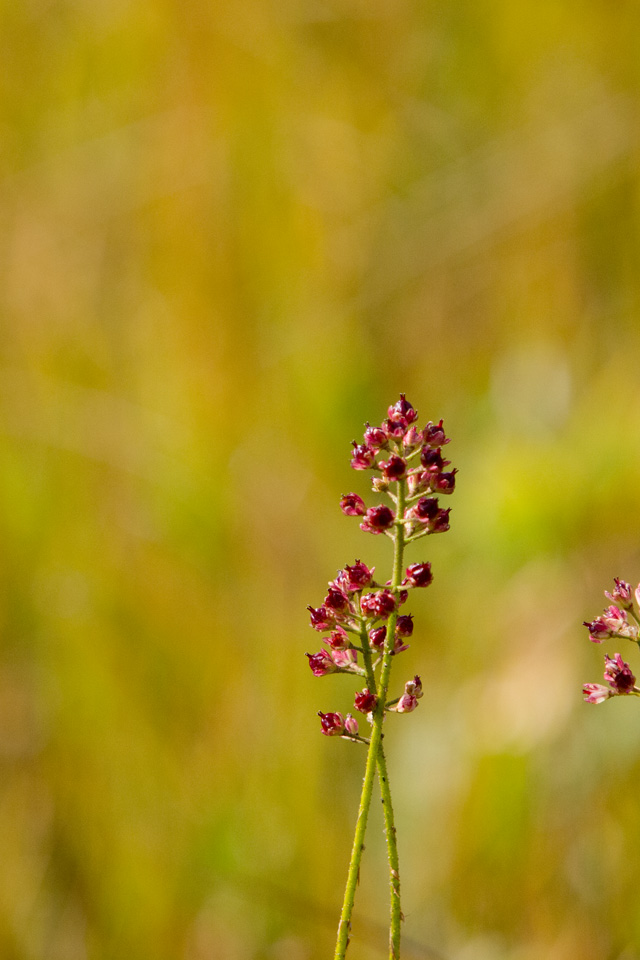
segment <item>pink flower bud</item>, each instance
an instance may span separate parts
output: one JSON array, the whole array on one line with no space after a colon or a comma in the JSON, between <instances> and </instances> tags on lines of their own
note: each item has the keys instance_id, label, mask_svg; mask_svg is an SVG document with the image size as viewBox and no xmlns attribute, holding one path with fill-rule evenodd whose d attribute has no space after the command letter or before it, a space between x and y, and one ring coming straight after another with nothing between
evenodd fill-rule
<instances>
[{"instance_id":1,"label":"pink flower bud","mask_svg":"<svg viewBox=\"0 0 640 960\"><path fill-rule=\"evenodd\" d=\"M344 724L345 728L345 732L355 737L358 733L358 723L356 719L349 713L345 718Z\"/></svg>"},{"instance_id":2,"label":"pink flower bud","mask_svg":"<svg viewBox=\"0 0 640 960\"><path fill-rule=\"evenodd\" d=\"M418 701L417 696L405 693L400 698L397 704L394 708L388 708L391 709L395 709L395 711L400 713L413 712L418 705Z\"/></svg>"},{"instance_id":3,"label":"pink flower bud","mask_svg":"<svg viewBox=\"0 0 640 960\"><path fill-rule=\"evenodd\" d=\"M403 581L403 585L418 587L426 587L432 582L433 578L431 571L431 563L418 563L410 565L406 570L406 577Z\"/></svg>"},{"instance_id":4,"label":"pink flower bud","mask_svg":"<svg viewBox=\"0 0 640 960\"><path fill-rule=\"evenodd\" d=\"M385 431L380 427L373 427L367 424L364 434L364 440L367 447L376 452L388 446L388 437Z\"/></svg>"},{"instance_id":5,"label":"pink flower bud","mask_svg":"<svg viewBox=\"0 0 640 960\"><path fill-rule=\"evenodd\" d=\"M369 636L369 641L371 646L381 650L383 649L387 631L385 626L381 626L370 631Z\"/></svg>"},{"instance_id":6,"label":"pink flower bud","mask_svg":"<svg viewBox=\"0 0 640 960\"><path fill-rule=\"evenodd\" d=\"M419 700L423 695L423 691L421 679L417 674L412 681L408 681L405 685L405 693L414 696Z\"/></svg>"},{"instance_id":7,"label":"pink flower bud","mask_svg":"<svg viewBox=\"0 0 640 960\"><path fill-rule=\"evenodd\" d=\"M352 443L353 449L353 456L350 462L352 468L358 470L363 470L370 469L375 463L375 454L369 447L363 444L359 446L354 440Z\"/></svg>"},{"instance_id":8,"label":"pink flower bud","mask_svg":"<svg viewBox=\"0 0 640 960\"><path fill-rule=\"evenodd\" d=\"M443 460L440 450L426 446L421 450L420 457L420 461L423 467L430 472L437 474L441 473L446 465L449 465L450 461Z\"/></svg>"},{"instance_id":9,"label":"pink flower bud","mask_svg":"<svg viewBox=\"0 0 640 960\"><path fill-rule=\"evenodd\" d=\"M405 427L417 420L418 414L409 401L407 401L404 394L400 394L400 399L392 406L388 407L388 416L391 421L403 423Z\"/></svg>"},{"instance_id":10,"label":"pink flower bud","mask_svg":"<svg viewBox=\"0 0 640 960\"><path fill-rule=\"evenodd\" d=\"M321 718L322 734L329 736L340 736L344 733L345 727L345 721L342 714L334 712L324 714L320 710L317 715Z\"/></svg>"},{"instance_id":11,"label":"pink flower bud","mask_svg":"<svg viewBox=\"0 0 640 960\"><path fill-rule=\"evenodd\" d=\"M435 448L440 447L450 442L449 438L446 438L443 426L443 421L442 418L437 425L430 421L423 430L423 439L425 444Z\"/></svg>"},{"instance_id":12,"label":"pink flower bud","mask_svg":"<svg viewBox=\"0 0 640 960\"><path fill-rule=\"evenodd\" d=\"M627 610L631 609L633 605L632 592L630 585L625 581L614 577L615 589L610 593L605 590L605 596L614 603L618 603L622 607Z\"/></svg>"},{"instance_id":13,"label":"pink flower bud","mask_svg":"<svg viewBox=\"0 0 640 960\"><path fill-rule=\"evenodd\" d=\"M348 516L361 516L365 514L366 510L366 506L361 497L354 493L350 493L342 496L340 503L341 508L344 514Z\"/></svg>"},{"instance_id":14,"label":"pink flower bud","mask_svg":"<svg viewBox=\"0 0 640 960\"><path fill-rule=\"evenodd\" d=\"M377 704L377 697L368 690L366 687L362 692L356 693L354 705L357 710L365 714L374 710Z\"/></svg>"}]
</instances>

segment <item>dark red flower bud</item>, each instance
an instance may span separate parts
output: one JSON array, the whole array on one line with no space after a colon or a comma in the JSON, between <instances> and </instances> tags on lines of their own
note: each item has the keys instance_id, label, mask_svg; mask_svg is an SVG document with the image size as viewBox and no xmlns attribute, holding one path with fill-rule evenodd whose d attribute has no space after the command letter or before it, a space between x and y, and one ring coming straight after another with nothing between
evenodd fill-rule
<instances>
[{"instance_id":1,"label":"dark red flower bud","mask_svg":"<svg viewBox=\"0 0 640 960\"><path fill-rule=\"evenodd\" d=\"M430 421L424 429L422 434L424 443L434 448L440 447L450 442L450 439L446 437L443 427L443 421L442 418L437 425Z\"/></svg>"},{"instance_id":2,"label":"dark red flower bud","mask_svg":"<svg viewBox=\"0 0 640 960\"><path fill-rule=\"evenodd\" d=\"M400 480L406 475L407 465L406 460L393 453L387 461L380 462L379 466L382 469L384 478L388 480Z\"/></svg>"},{"instance_id":3,"label":"dark red flower bud","mask_svg":"<svg viewBox=\"0 0 640 960\"><path fill-rule=\"evenodd\" d=\"M366 511L366 507L365 503L361 497L353 492L342 496L340 503L341 508L344 514L348 516L360 516L364 515Z\"/></svg>"},{"instance_id":4,"label":"dark red flower bud","mask_svg":"<svg viewBox=\"0 0 640 960\"><path fill-rule=\"evenodd\" d=\"M404 637L408 637L412 635L414 627L413 622L413 615L409 614L407 615L400 615L397 619L395 632L397 636Z\"/></svg>"},{"instance_id":5,"label":"dark red flower bud","mask_svg":"<svg viewBox=\"0 0 640 960\"><path fill-rule=\"evenodd\" d=\"M324 605L328 610L339 613L339 612L343 612L349 608L349 600L341 590L330 584L330 588L324 600Z\"/></svg>"},{"instance_id":6,"label":"dark red flower bud","mask_svg":"<svg viewBox=\"0 0 640 960\"><path fill-rule=\"evenodd\" d=\"M338 667L332 659L328 651L323 650L313 654L305 653L309 660L309 665L312 671L315 676L323 676L337 671Z\"/></svg>"},{"instance_id":7,"label":"dark red flower bud","mask_svg":"<svg viewBox=\"0 0 640 960\"><path fill-rule=\"evenodd\" d=\"M381 626L374 629L369 632L369 641L371 646L379 649L383 649L387 631L385 626Z\"/></svg>"},{"instance_id":8,"label":"dark red flower bud","mask_svg":"<svg viewBox=\"0 0 640 960\"><path fill-rule=\"evenodd\" d=\"M371 426L367 423L364 436L365 445L375 452L388 446L388 437L385 431L380 427L375 427Z\"/></svg>"},{"instance_id":9,"label":"dark red flower bud","mask_svg":"<svg viewBox=\"0 0 640 960\"><path fill-rule=\"evenodd\" d=\"M354 703L355 707L358 711L366 714L374 710L377 704L377 697L366 688L361 692L356 694Z\"/></svg>"},{"instance_id":10,"label":"dark red flower bud","mask_svg":"<svg viewBox=\"0 0 640 960\"><path fill-rule=\"evenodd\" d=\"M411 515L417 519L423 521L433 520L436 516L439 510L438 498L428 497L421 497L411 510Z\"/></svg>"},{"instance_id":11,"label":"dark red flower bud","mask_svg":"<svg viewBox=\"0 0 640 960\"><path fill-rule=\"evenodd\" d=\"M417 587L424 587L432 583L433 577L431 570L431 564L427 562L425 563L418 563L410 565L406 570L406 577L402 584Z\"/></svg>"},{"instance_id":12,"label":"dark red flower bud","mask_svg":"<svg viewBox=\"0 0 640 960\"><path fill-rule=\"evenodd\" d=\"M439 473L451 462L443 460L440 449L433 449L426 446L422 448L420 455L420 460L423 467L433 473Z\"/></svg>"},{"instance_id":13,"label":"dark red flower bud","mask_svg":"<svg viewBox=\"0 0 640 960\"><path fill-rule=\"evenodd\" d=\"M359 445L353 440L352 445L354 449L352 458L350 462L353 469L360 470L370 469L375 463L375 454L370 448L363 444Z\"/></svg>"},{"instance_id":14,"label":"dark red flower bud","mask_svg":"<svg viewBox=\"0 0 640 960\"><path fill-rule=\"evenodd\" d=\"M334 614L323 605L318 608L314 608L310 605L306 607L310 611L311 626L316 630L321 631L334 627L336 623Z\"/></svg>"},{"instance_id":15,"label":"dark red flower bud","mask_svg":"<svg viewBox=\"0 0 640 960\"><path fill-rule=\"evenodd\" d=\"M626 694L633 690L635 685L636 679L632 672L628 663L622 660L621 655L617 652L612 659L605 654L605 665L604 678L615 691L619 694Z\"/></svg>"},{"instance_id":16,"label":"dark red flower bud","mask_svg":"<svg viewBox=\"0 0 640 960\"><path fill-rule=\"evenodd\" d=\"M447 495L453 493L455 486L455 476L458 471L455 469L450 472L441 473L437 478L433 484L434 490L442 494L446 494Z\"/></svg>"},{"instance_id":17,"label":"dark red flower bud","mask_svg":"<svg viewBox=\"0 0 640 960\"><path fill-rule=\"evenodd\" d=\"M373 579L374 568L370 569L363 563L357 559L353 566L347 565L345 569L346 577L346 586L349 591L358 591L370 585Z\"/></svg>"},{"instance_id":18,"label":"dark red flower bud","mask_svg":"<svg viewBox=\"0 0 640 960\"><path fill-rule=\"evenodd\" d=\"M370 617L388 617L396 607L396 601L392 593L388 590L382 590L375 593L364 596L361 600L361 609L364 615Z\"/></svg>"},{"instance_id":19,"label":"dark red flower bud","mask_svg":"<svg viewBox=\"0 0 640 960\"><path fill-rule=\"evenodd\" d=\"M395 516L393 512L387 505L378 505L367 510L365 520L359 525L362 530L376 534L382 533L394 524Z\"/></svg>"},{"instance_id":20,"label":"dark red flower bud","mask_svg":"<svg viewBox=\"0 0 640 960\"><path fill-rule=\"evenodd\" d=\"M345 722L343 716L339 713L335 712L323 714L320 710L317 715L321 718L322 734L329 736L341 736L345 730Z\"/></svg>"},{"instance_id":21,"label":"dark red flower bud","mask_svg":"<svg viewBox=\"0 0 640 960\"><path fill-rule=\"evenodd\" d=\"M392 406L388 407L388 416L391 421L400 422L407 426L417 420L418 414L409 401L407 401L404 394L400 394L400 399Z\"/></svg>"}]
</instances>

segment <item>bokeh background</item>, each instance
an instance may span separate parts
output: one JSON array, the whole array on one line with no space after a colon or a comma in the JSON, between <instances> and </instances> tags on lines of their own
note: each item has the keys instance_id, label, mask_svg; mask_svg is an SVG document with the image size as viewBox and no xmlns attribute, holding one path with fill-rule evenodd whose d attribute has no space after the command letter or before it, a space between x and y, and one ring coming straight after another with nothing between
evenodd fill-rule
<instances>
[{"instance_id":1,"label":"bokeh background","mask_svg":"<svg viewBox=\"0 0 640 960\"><path fill-rule=\"evenodd\" d=\"M412 558L432 561L435 583L411 602L418 627L399 674L421 673L428 692L415 715L391 718L386 735L398 822L406 920L403 960L633 960L640 955L640 711L634 697L595 706L582 703L581 683L601 680L603 648L590 645L581 622L600 613L614 575L640 581L640 267L638 9L632 2L420 2L416 0L148 0L3 0L0 36L0 305L0 956L5 960L325 960L332 952L364 762L358 747L321 737L316 710L349 709L354 684L346 677L312 678L303 653L318 647L304 608L321 603L326 582L355 557L388 569L388 541L364 535L337 507L342 492L366 492L366 477L349 471L349 442L404 391L426 420L444 418L459 476L450 534L424 541ZM352 960L386 957L387 884L381 816L374 808L356 910ZM636 650L620 649L640 669Z\"/></svg>"}]
</instances>

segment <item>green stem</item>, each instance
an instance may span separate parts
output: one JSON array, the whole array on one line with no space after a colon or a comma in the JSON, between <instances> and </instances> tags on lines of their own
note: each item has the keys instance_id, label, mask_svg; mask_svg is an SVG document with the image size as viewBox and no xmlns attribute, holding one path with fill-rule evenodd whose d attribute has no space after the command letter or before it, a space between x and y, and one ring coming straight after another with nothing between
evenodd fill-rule
<instances>
[{"instance_id":1,"label":"green stem","mask_svg":"<svg viewBox=\"0 0 640 960\"><path fill-rule=\"evenodd\" d=\"M364 839L371 799L374 777L378 760L382 734L381 724L373 725L368 752L362 791L343 904L339 925L335 954L335 960L344 960L349 940L349 936L356 889L358 881L360 865L364 848Z\"/></svg>"},{"instance_id":2,"label":"green stem","mask_svg":"<svg viewBox=\"0 0 640 960\"><path fill-rule=\"evenodd\" d=\"M400 960L401 919L399 869L395 826L385 757L382 747L382 728L393 653L398 612L397 607L388 619L379 685L376 687L368 636L363 626L361 633L364 665L370 691L378 695L378 702L374 713L362 791L337 938L334 960L345 960L349 939L352 917L372 793L374 775L377 766L383 803L390 872L391 904L390 935L390 960ZM393 570L390 588L396 595L401 584L404 548L404 525L395 525ZM397 518L404 518L406 498L406 481L398 481Z\"/></svg>"}]
</instances>

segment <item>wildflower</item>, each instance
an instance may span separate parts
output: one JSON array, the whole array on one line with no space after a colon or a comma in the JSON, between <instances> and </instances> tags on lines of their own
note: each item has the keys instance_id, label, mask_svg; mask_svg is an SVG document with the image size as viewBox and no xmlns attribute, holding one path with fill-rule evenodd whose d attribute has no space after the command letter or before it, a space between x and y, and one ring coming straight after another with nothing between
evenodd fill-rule
<instances>
[{"instance_id":1,"label":"wildflower","mask_svg":"<svg viewBox=\"0 0 640 960\"><path fill-rule=\"evenodd\" d=\"M433 424L431 421L427 424L422 433L424 443L431 447L438 448L450 442L449 438L446 437L443 427L443 420L441 419L438 424Z\"/></svg>"},{"instance_id":2,"label":"wildflower","mask_svg":"<svg viewBox=\"0 0 640 960\"><path fill-rule=\"evenodd\" d=\"M358 723L351 713L346 715L344 723L346 733L355 736L358 734Z\"/></svg>"},{"instance_id":3,"label":"wildflower","mask_svg":"<svg viewBox=\"0 0 640 960\"><path fill-rule=\"evenodd\" d=\"M611 689L600 684L587 683L583 685L583 692L585 701L592 703L600 703L615 695Z\"/></svg>"},{"instance_id":4,"label":"wildflower","mask_svg":"<svg viewBox=\"0 0 640 960\"><path fill-rule=\"evenodd\" d=\"M314 675L319 677L327 675L338 671L338 667L328 651L322 650L314 654L305 653L309 660L309 665Z\"/></svg>"},{"instance_id":5,"label":"wildflower","mask_svg":"<svg viewBox=\"0 0 640 960\"><path fill-rule=\"evenodd\" d=\"M433 578L431 571L431 563L419 563L413 564L406 568L406 576L402 583L406 586L421 587L427 586L432 582Z\"/></svg>"},{"instance_id":6,"label":"wildflower","mask_svg":"<svg viewBox=\"0 0 640 960\"><path fill-rule=\"evenodd\" d=\"M345 721L342 715L337 712L323 713L319 710L317 715L321 718L322 734L329 736L340 736L344 733L345 727Z\"/></svg>"},{"instance_id":7,"label":"wildflower","mask_svg":"<svg viewBox=\"0 0 640 960\"><path fill-rule=\"evenodd\" d=\"M632 592L630 585L625 581L618 578L614 578L615 588L612 593L605 591L605 596L614 603L619 604L622 608L627 610L631 609L633 605Z\"/></svg>"},{"instance_id":8,"label":"wildflower","mask_svg":"<svg viewBox=\"0 0 640 960\"><path fill-rule=\"evenodd\" d=\"M357 710L365 714L374 710L377 704L377 697L366 688L359 693L356 693L354 705Z\"/></svg>"},{"instance_id":9,"label":"wildflower","mask_svg":"<svg viewBox=\"0 0 640 960\"><path fill-rule=\"evenodd\" d=\"M387 618L396 607L396 599L390 591L385 589L373 594L368 594L363 597L361 601L361 610L366 617Z\"/></svg>"},{"instance_id":10,"label":"wildflower","mask_svg":"<svg viewBox=\"0 0 640 960\"><path fill-rule=\"evenodd\" d=\"M409 401L407 401L404 394L401 394L399 400L393 405L388 408L388 416L389 420L396 423L401 423L405 428L417 419L418 414Z\"/></svg>"},{"instance_id":11,"label":"wildflower","mask_svg":"<svg viewBox=\"0 0 640 960\"><path fill-rule=\"evenodd\" d=\"M375 455L372 449L364 444L358 445L354 440L351 445L354 447L353 456L351 460L351 468L358 470L363 470L368 469L375 464Z\"/></svg>"},{"instance_id":12,"label":"wildflower","mask_svg":"<svg viewBox=\"0 0 640 960\"><path fill-rule=\"evenodd\" d=\"M631 670L629 664L624 661L619 653L615 653L613 659L605 654L605 665L604 678L609 684L616 694L627 694L634 689L636 679Z\"/></svg>"},{"instance_id":13,"label":"wildflower","mask_svg":"<svg viewBox=\"0 0 640 960\"><path fill-rule=\"evenodd\" d=\"M365 520L360 524L360 528L364 531L379 534L387 530L393 525L395 518L393 511L387 505L378 505L367 510Z\"/></svg>"},{"instance_id":14,"label":"wildflower","mask_svg":"<svg viewBox=\"0 0 640 960\"><path fill-rule=\"evenodd\" d=\"M359 560L356 560L354 565L345 567L347 590L355 592L360 590L372 584L374 568L369 569L366 565Z\"/></svg>"},{"instance_id":15,"label":"wildflower","mask_svg":"<svg viewBox=\"0 0 640 960\"><path fill-rule=\"evenodd\" d=\"M341 508L344 514L350 516L354 515L359 516L365 515L366 507L365 503L361 497L354 493L350 493L342 496L340 503Z\"/></svg>"},{"instance_id":16,"label":"wildflower","mask_svg":"<svg viewBox=\"0 0 640 960\"><path fill-rule=\"evenodd\" d=\"M407 465L406 461L401 457L393 453L387 461L381 461L379 465L382 470L385 479L394 481L402 479L406 475Z\"/></svg>"},{"instance_id":17,"label":"wildflower","mask_svg":"<svg viewBox=\"0 0 640 960\"><path fill-rule=\"evenodd\" d=\"M370 448L372 451L377 452L381 449L388 447L388 437L385 431L380 427L372 427L367 422L364 434L364 439L366 446Z\"/></svg>"}]
</instances>

